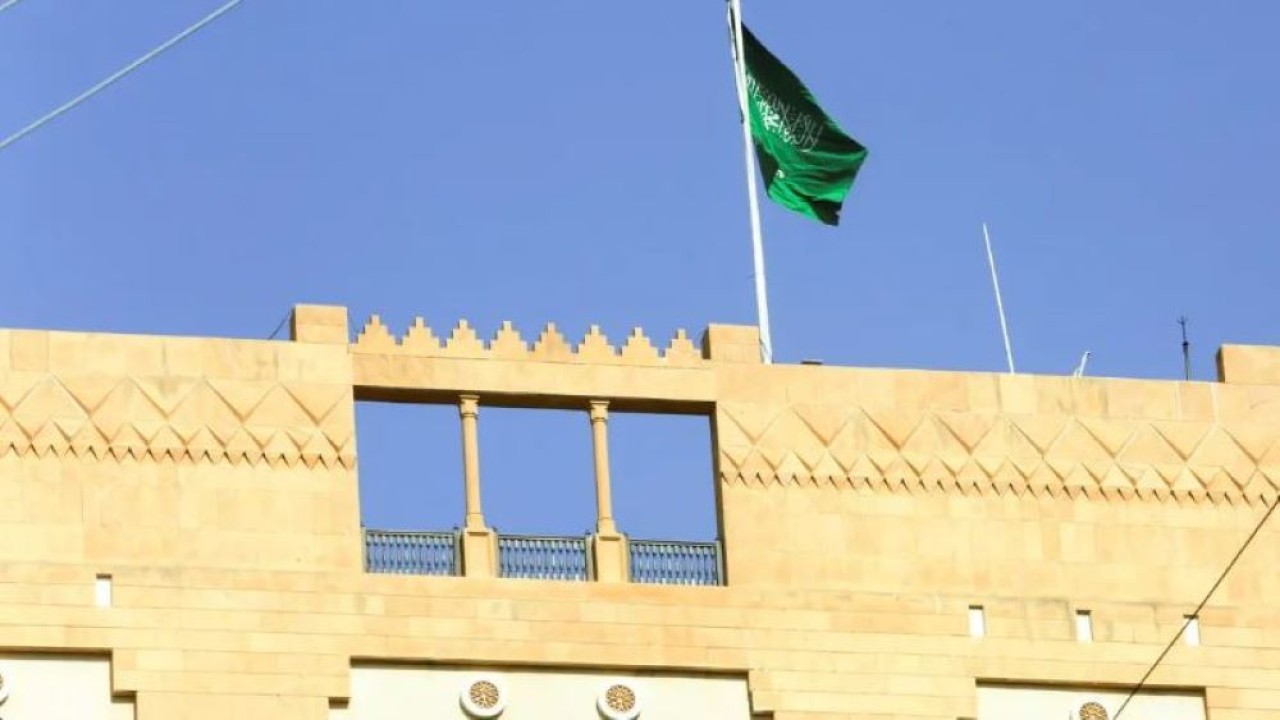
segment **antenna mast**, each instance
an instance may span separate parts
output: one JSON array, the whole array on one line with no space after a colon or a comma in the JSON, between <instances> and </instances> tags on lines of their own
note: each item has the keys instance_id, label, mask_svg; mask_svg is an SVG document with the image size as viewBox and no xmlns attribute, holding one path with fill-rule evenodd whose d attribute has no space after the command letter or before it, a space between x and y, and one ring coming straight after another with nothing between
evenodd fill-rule
<instances>
[{"instance_id":1,"label":"antenna mast","mask_svg":"<svg viewBox=\"0 0 1280 720\"><path fill-rule=\"evenodd\" d=\"M1016 373L1010 338L1001 295L997 272L987 223L983 222L982 227L986 251L991 273L994 291L1009 373L1012 374Z\"/></svg>"},{"instance_id":2,"label":"antenna mast","mask_svg":"<svg viewBox=\"0 0 1280 720\"><path fill-rule=\"evenodd\" d=\"M1182 341L1181 345L1184 364L1184 377L1186 381L1191 381L1191 370L1190 347L1187 334L1187 328L1188 318L1184 315L1179 317L1177 321L1181 328Z\"/></svg>"},{"instance_id":3,"label":"antenna mast","mask_svg":"<svg viewBox=\"0 0 1280 720\"><path fill-rule=\"evenodd\" d=\"M1091 351L1085 350L1078 364L1073 373L1073 377L1079 378L1084 377L1088 361L1091 355Z\"/></svg>"}]
</instances>

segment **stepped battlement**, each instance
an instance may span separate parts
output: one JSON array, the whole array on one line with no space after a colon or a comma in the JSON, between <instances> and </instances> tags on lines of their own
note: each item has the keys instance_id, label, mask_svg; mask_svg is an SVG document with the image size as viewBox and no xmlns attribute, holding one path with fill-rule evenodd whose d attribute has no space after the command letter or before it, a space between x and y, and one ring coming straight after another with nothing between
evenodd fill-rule
<instances>
[{"instance_id":1,"label":"stepped battlement","mask_svg":"<svg viewBox=\"0 0 1280 720\"><path fill-rule=\"evenodd\" d=\"M443 341L419 316L400 337L395 336L376 314L365 323L351 347L357 353L402 353L408 355L478 359L530 360L534 361L618 364L648 366L697 366L705 361L702 347L694 344L683 329L677 330L676 335L659 350L640 327L635 328L620 347L611 343L598 325L593 325L579 342L571 344L554 323L548 323L533 342L526 341L510 322L506 321L488 342L483 341L466 319L460 320Z\"/></svg>"}]
</instances>

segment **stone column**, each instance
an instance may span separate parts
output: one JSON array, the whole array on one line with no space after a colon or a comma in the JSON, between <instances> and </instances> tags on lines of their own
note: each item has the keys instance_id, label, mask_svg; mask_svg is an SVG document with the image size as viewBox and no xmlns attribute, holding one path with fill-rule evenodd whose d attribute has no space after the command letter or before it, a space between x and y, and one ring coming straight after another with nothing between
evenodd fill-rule
<instances>
[{"instance_id":1,"label":"stone column","mask_svg":"<svg viewBox=\"0 0 1280 720\"><path fill-rule=\"evenodd\" d=\"M463 574L470 577L493 577L497 570L496 534L485 525L481 503L478 440L478 409L479 397L475 395L462 395L458 401L462 427L463 466L465 489L465 522L462 539Z\"/></svg>"},{"instance_id":2,"label":"stone column","mask_svg":"<svg viewBox=\"0 0 1280 720\"><path fill-rule=\"evenodd\" d=\"M609 401L595 400L589 402L589 414L592 431L597 516L596 531L592 539L595 577L598 582L627 582L629 573L627 538L618 532L612 510L611 481L609 463L607 421Z\"/></svg>"},{"instance_id":3,"label":"stone column","mask_svg":"<svg viewBox=\"0 0 1280 720\"><path fill-rule=\"evenodd\" d=\"M465 526L468 530L484 527L479 480L478 424L478 407L479 397L475 395L461 395L459 402L459 409L462 426L463 467L465 488Z\"/></svg>"},{"instance_id":4,"label":"stone column","mask_svg":"<svg viewBox=\"0 0 1280 720\"><path fill-rule=\"evenodd\" d=\"M593 446L595 486L597 505L597 534L616 534L617 530L612 514L611 484L609 462L607 425L608 417L608 401L591 401L589 407Z\"/></svg>"}]
</instances>

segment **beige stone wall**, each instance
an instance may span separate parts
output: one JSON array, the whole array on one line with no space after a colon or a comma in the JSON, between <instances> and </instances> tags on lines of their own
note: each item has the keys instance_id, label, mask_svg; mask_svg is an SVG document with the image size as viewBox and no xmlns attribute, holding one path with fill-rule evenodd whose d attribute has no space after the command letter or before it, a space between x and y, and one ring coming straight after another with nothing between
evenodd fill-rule
<instances>
[{"instance_id":1,"label":"beige stone wall","mask_svg":"<svg viewBox=\"0 0 1280 720\"><path fill-rule=\"evenodd\" d=\"M486 343L464 326L442 341L420 324L401 341L377 324L348 346L342 309L303 308L294 319L295 343L0 331L0 645L15 656L54 651L110 654L112 695L134 699L139 720L240 716L320 720L356 701L355 665L526 667L528 672L713 673L746 679L752 711L782 718L977 718L981 683L994 680L1110 688L1139 678L1276 495L1280 474L1280 392L1270 351L1223 355L1223 383L1188 383L758 365L753 329L712 326L698 350L686 336L655 344L637 332L619 346L596 332L575 343L552 331L525 342L512 327ZM708 414L715 426L718 497L730 584L723 588L366 575L362 572L353 397L457 403L459 394L477 394L481 405L578 408L606 399L616 408ZM1201 646L1178 645L1151 681L1156 688L1203 689L1209 720L1261 720L1280 711L1280 614L1274 530L1267 530L1202 615ZM94 606L94 578L104 573L115 583L112 607ZM983 606L988 634L970 638L966 616L970 606ZM1094 642L1074 638L1074 615L1092 612Z\"/></svg>"},{"instance_id":2,"label":"beige stone wall","mask_svg":"<svg viewBox=\"0 0 1280 720\"><path fill-rule=\"evenodd\" d=\"M25 541L0 544L0 562L88 562L100 572L118 566L221 567L317 571L360 567L354 475L354 416L349 361L340 348L297 344L17 331L0 331L0 415L0 517L8 529L21 532Z\"/></svg>"}]
</instances>

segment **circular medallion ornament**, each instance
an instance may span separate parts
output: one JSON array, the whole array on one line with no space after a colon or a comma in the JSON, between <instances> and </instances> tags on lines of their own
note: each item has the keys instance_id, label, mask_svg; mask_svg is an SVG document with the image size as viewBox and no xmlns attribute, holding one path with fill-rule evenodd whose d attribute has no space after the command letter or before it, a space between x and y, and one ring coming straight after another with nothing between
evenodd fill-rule
<instances>
[{"instance_id":1,"label":"circular medallion ornament","mask_svg":"<svg viewBox=\"0 0 1280 720\"><path fill-rule=\"evenodd\" d=\"M476 718L494 718L499 716L505 708L506 702L506 693L504 685L495 677L491 676L474 677L465 684L460 693L460 701L465 712L470 716Z\"/></svg>"},{"instance_id":2,"label":"circular medallion ornament","mask_svg":"<svg viewBox=\"0 0 1280 720\"><path fill-rule=\"evenodd\" d=\"M601 691L597 700L597 707L601 714L609 720L633 720L639 716L641 708L640 695L634 686L620 682L613 682L606 685Z\"/></svg>"},{"instance_id":3,"label":"circular medallion ornament","mask_svg":"<svg viewBox=\"0 0 1280 720\"><path fill-rule=\"evenodd\" d=\"M1089 701L1080 706L1077 715L1078 720L1109 720L1109 716L1107 711L1101 703L1094 701Z\"/></svg>"}]
</instances>

